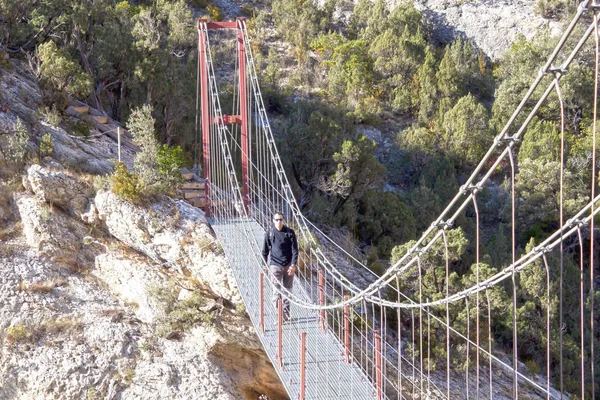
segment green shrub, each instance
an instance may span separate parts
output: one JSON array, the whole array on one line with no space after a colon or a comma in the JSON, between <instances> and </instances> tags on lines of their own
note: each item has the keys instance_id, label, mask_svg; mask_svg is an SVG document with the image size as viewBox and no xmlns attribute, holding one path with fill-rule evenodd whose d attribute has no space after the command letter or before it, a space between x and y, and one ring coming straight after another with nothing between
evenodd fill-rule
<instances>
[{"instance_id":1,"label":"green shrub","mask_svg":"<svg viewBox=\"0 0 600 400\"><path fill-rule=\"evenodd\" d=\"M165 145L163 145L159 148L157 158L158 164L158 168L160 175L161 184L171 187L183 182L183 180L180 171L184 164L184 156L182 148L180 146L172 147Z\"/></svg>"},{"instance_id":2,"label":"green shrub","mask_svg":"<svg viewBox=\"0 0 600 400\"><path fill-rule=\"evenodd\" d=\"M224 17L220 10L218 6L212 5L208 5L207 10L209 16L212 21L222 21Z\"/></svg>"},{"instance_id":3,"label":"green shrub","mask_svg":"<svg viewBox=\"0 0 600 400\"><path fill-rule=\"evenodd\" d=\"M9 342L14 343L30 342L33 338L32 335L26 330L24 325L18 325L16 326L12 326L7 328L6 333L6 338Z\"/></svg>"},{"instance_id":4,"label":"green shrub","mask_svg":"<svg viewBox=\"0 0 600 400\"><path fill-rule=\"evenodd\" d=\"M41 157L48 156L52 155L54 147L54 142L50 133L48 132L42 136L42 138L39 144L39 149L40 155Z\"/></svg>"},{"instance_id":5,"label":"green shrub","mask_svg":"<svg viewBox=\"0 0 600 400\"><path fill-rule=\"evenodd\" d=\"M51 106L52 107L47 106L43 106L39 111L42 120L56 128L61 122L61 117L59 113L56 108L57 107Z\"/></svg>"},{"instance_id":6,"label":"green shrub","mask_svg":"<svg viewBox=\"0 0 600 400\"><path fill-rule=\"evenodd\" d=\"M566 13L568 4L566 0L538 0L535 6L534 11L545 18L558 20L562 18Z\"/></svg>"},{"instance_id":7,"label":"green shrub","mask_svg":"<svg viewBox=\"0 0 600 400\"><path fill-rule=\"evenodd\" d=\"M29 138L28 130L23 124L21 120L17 118L17 121L13 128L13 130L9 135L8 142L6 148L2 153L4 157L12 167L19 171L22 168L27 155L27 150Z\"/></svg>"},{"instance_id":8,"label":"green shrub","mask_svg":"<svg viewBox=\"0 0 600 400\"><path fill-rule=\"evenodd\" d=\"M102 190L108 190L112 189L113 180L113 176L109 175L97 175L94 177L93 184L94 187L97 191Z\"/></svg>"},{"instance_id":9,"label":"green shrub","mask_svg":"<svg viewBox=\"0 0 600 400\"><path fill-rule=\"evenodd\" d=\"M115 167L115 171L112 178L112 191L120 197L135 203L140 202L140 195L142 186L138 176L134 173L129 172L124 163L118 163Z\"/></svg>"},{"instance_id":10,"label":"green shrub","mask_svg":"<svg viewBox=\"0 0 600 400\"><path fill-rule=\"evenodd\" d=\"M93 122L82 120L76 120L70 123L67 128L70 133L75 136L86 137L90 135L90 133L94 128Z\"/></svg>"}]
</instances>

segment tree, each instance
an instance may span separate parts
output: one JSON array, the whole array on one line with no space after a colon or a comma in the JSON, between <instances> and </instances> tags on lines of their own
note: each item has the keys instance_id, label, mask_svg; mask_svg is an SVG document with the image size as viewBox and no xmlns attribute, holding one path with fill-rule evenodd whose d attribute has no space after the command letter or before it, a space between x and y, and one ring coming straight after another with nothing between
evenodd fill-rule
<instances>
[{"instance_id":1,"label":"tree","mask_svg":"<svg viewBox=\"0 0 600 400\"><path fill-rule=\"evenodd\" d=\"M368 190L375 189L381 186L384 182L385 168L373 155L375 143L364 136L360 135L355 141L343 140L341 151L334 153L333 158L337 165L337 169L334 174L320 182L320 190L336 195L340 199L334 210L334 214L338 212L347 200L352 197L359 198Z\"/></svg>"},{"instance_id":2,"label":"tree","mask_svg":"<svg viewBox=\"0 0 600 400\"><path fill-rule=\"evenodd\" d=\"M5 151L2 152L4 159L8 161L16 171L19 171L22 167L27 155L27 150L29 138L28 130L19 118L17 120L9 137Z\"/></svg>"},{"instance_id":3,"label":"tree","mask_svg":"<svg viewBox=\"0 0 600 400\"><path fill-rule=\"evenodd\" d=\"M145 105L140 108L134 109L129 118L127 126L132 134L137 145L139 146L140 150L136 155L134 162L134 170L140 177L145 186L151 186L160 182L160 174L158 168L158 163L159 143L156 137L154 126L156 122L152 116L152 109L150 105Z\"/></svg>"},{"instance_id":4,"label":"tree","mask_svg":"<svg viewBox=\"0 0 600 400\"><path fill-rule=\"evenodd\" d=\"M544 162L560 160L560 133L553 122L540 120L536 116L530 123L523 137L522 143L519 149L518 158L520 162L526 159L545 161Z\"/></svg>"},{"instance_id":5,"label":"tree","mask_svg":"<svg viewBox=\"0 0 600 400\"><path fill-rule=\"evenodd\" d=\"M82 97L86 96L89 92L91 81L90 76L84 72L81 68L65 50L59 49L54 41L49 41L39 46L39 55L41 62L41 71L42 83L46 85L54 91L59 93L64 92L70 95Z\"/></svg>"},{"instance_id":6,"label":"tree","mask_svg":"<svg viewBox=\"0 0 600 400\"><path fill-rule=\"evenodd\" d=\"M518 213L521 226L530 230L534 225L544 230L549 230L555 227L559 218L560 178L560 163L556 161L549 161L525 159L520 164L520 169L517 176L516 189L519 199ZM563 205L565 221L589 201L587 184L578 179L575 172L565 167L564 176L564 201Z\"/></svg>"},{"instance_id":7,"label":"tree","mask_svg":"<svg viewBox=\"0 0 600 400\"><path fill-rule=\"evenodd\" d=\"M356 105L374 93L376 79L375 79L373 66L374 62L372 58L368 53L367 45L364 40L355 40L346 42L335 48L332 56L328 64L330 68L328 75L329 81L329 93L335 100L345 100L352 105Z\"/></svg>"},{"instance_id":8,"label":"tree","mask_svg":"<svg viewBox=\"0 0 600 400\"><path fill-rule=\"evenodd\" d=\"M483 78L479 69L478 53L470 42L466 40L459 39L444 49L444 53L439 65L439 69L436 74L439 92L444 96L456 100L470 93L478 96L482 94L483 87L482 82Z\"/></svg>"},{"instance_id":9,"label":"tree","mask_svg":"<svg viewBox=\"0 0 600 400\"><path fill-rule=\"evenodd\" d=\"M419 108L418 119L421 124L425 124L429 123L437 110L438 98L438 82L436 77L437 63L432 50L428 46L425 50L425 59L416 76L417 86L418 99L416 99Z\"/></svg>"},{"instance_id":10,"label":"tree","mask_svg":"<svg viewBox=\"0 0 600 400\"><path fill-rule=\"evenodd\" d=\"M445 113L443 123L443 143L449 154L462 162L473 164L479 161L493 141L493 136L488 129L488 119L487 112L483 106L477 102L473 95L469 94L467 96L460 98L452 109Z\"/></svg>"}]
</instances>

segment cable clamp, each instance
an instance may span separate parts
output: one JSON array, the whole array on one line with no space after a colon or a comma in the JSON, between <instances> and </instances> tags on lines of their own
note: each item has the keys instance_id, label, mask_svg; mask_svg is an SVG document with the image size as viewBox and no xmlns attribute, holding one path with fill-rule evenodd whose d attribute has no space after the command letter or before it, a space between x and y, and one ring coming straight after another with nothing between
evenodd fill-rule
<instances>
[{"instance_id":1,"label":"cable clamp","mask_svg":"<svg viewBox=\"0 0 600 400\"><path fill-rule=\"evenodd\" d=\"M547 73L554 73L555 76L561 76L565 74L569 70L565 67L561 66L558 67L552 66L548 69Z\"/></svg>"},{"instance_id":2,"label":"cable clamp","mask_svg":"<svg viewBox=\"0 0 600 400\"><path fill-rule=\"evenodd\" d=\"M513 144L521 142L522 139L516 135L510 136L505 135L504 137L500 138L499 139L500 142L508 142L509 144Z\"/></svg>"},{"instance_id":3,"label":"cable clamp","mask_svg":"<svg viewBox=\"0 0 600 400\"><path fill-rule=\"evenodd\" d=\"M552 250L551 247L543 246L538 246L533 249L534 254L535 253L548 253Z\"/></svg>"},{"instance_id":4,"label":"cable clamp","mask_svg":"<svg viewBox=\"0 0 600 400\"><path fill-rule=\"evenodd\" d=\"M440 221L436 223L435 220L432 224L432 227L439 228L437 229L442 229L446 230L452 227L453 226L453 222L449 221Z\"/></svg>"},{"instance_id":5,"label":"cable clamp","mask_svg":"<svg viewBox=\"0 0 600 400\"><path fill-rule=\"evenodd\" d=\"M475 194L481 190L483 188L479 185L475 185L469 184L470 185L465 185L461 186L460 190L461 194L465 195L466 194L470 192L470 193Z\"/></svg>"},{"instance_id":6,"label":"cable clamp","mask_svg":"<svg viewBox=\"0 0 600 400\"><path fill-rule=\"evenodd\" d=\"M589 8L596 9L600 8L600 2L594 1L590 1L586 7L584 4L586 2L581 2L579 5L579 10L583 11L587 11Z\"/></svg>"},{"instance_id":7,"label":"cable clamp","mask_svg":"<svg viewBox=\"0 0 600 400\"><path fill-rule=\"evenodd\" d=\"M567 221L565 225L566 227L570 227L574 226L581 227L586 225L587 224L584 220L575 218L572 218Z\"/></svg>"}]
</instances>

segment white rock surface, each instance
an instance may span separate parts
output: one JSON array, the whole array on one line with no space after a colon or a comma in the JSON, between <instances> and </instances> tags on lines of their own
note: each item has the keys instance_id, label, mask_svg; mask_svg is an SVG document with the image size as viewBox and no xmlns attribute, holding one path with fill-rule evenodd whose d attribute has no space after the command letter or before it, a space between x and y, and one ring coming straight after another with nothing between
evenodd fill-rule
<instances>
[{"instance_id":1,"label":"white rock surface","mask_svg":"<svg viewBox=\"0 0 600 400\"><path fill-rule=\"evenodd\" d=\"M29 182L29 186L40 200L59 207L70 214L72 217L79 218L85 211L90 201L94 196L95 192L92 186L69 175L62 171L52 171L39 165L32 165L27 172L27 178Z\"/></svg>"},{"instance_id":2,"label":"white rock surface","mask_svg":"<svg viewBox=\"0 0 600 400\"><path fill-rule=\"evenodd\" d=\"M561 32L561 25L557 22L545 19L534 13L535 1L527 0L414 0L415 7L423 11L425 17L432 25L435 37L443 43L449 43L457 37L465 37L473 41L487 55L493 60L498 60L504 51L508 49L519 33L530 39L541 29L548 28L552 34L557 35ZM398 0L394 0L391 6L398 4Z\"/></svg>"}]
</instances>

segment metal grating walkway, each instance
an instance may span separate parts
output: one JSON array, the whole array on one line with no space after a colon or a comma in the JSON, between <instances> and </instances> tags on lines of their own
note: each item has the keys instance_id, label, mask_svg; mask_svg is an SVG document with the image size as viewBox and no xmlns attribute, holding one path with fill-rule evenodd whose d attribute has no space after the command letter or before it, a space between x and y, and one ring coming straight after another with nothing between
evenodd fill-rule
<instances>
[{"instance_id":1,"label":"metal grating walkway","mask_svg":"<svg viewBox=\"0 0 600 400\"><path fill-rule=\"evenodd\" d=\"M260 261L260 250L264 236L264 229L255 221L238 219L226 221L212 221L212 226L223 247L226 256L230 264L250 317L264 348L277 372L291 399L300 399L300 352L301 332L306 332L306 372L305 399L374 399L377 394L373 385L355 362L348 364L343 361L343 347L331 332L320 330L317 312L291 305L292 319L283 325L283 367L279 367L277 361L277 315L275 307L271 303L271 288L265 276L264 289L265 333L259 331L259 286L261 266ZM295 281L294 288L295 294L309 300L299 284Z\"/></svg>"}]
</instances>

